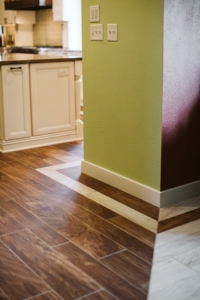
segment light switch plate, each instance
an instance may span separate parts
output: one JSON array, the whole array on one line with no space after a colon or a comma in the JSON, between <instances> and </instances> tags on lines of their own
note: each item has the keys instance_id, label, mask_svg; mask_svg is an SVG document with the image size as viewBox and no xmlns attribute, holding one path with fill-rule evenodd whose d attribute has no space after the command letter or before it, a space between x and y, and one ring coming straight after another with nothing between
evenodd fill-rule
<instances>
[{"instance_id":1,"label":"light switch plate","mask_svg":"<svg viewBox=\"0 0 200 300\"><path fill-rule=\"evenodd\" d=\"M107 24L107 40L110 41L118 41L118 24Z\"/></svg>"},{"instance_id":2,"label":"light switch plate","mask_svg":"<svg viewBox=\"0 0 200 300\"><path fill-rule=\"evenodd\" d=\"M94 6L90 6L90 22L99 22L100 20L100 6L98 5Z\"/></svg>"},{"instance_id":3,"label":"light switch plate","mask_svg":"<svg viewBox=\"0 0 200 300\"><path fill-rule=\"evenodd\" d=\"M102 41L103 39L103 24L97 24L93 25L90 25L90 40Z\"/></svg>"}]
</instances>

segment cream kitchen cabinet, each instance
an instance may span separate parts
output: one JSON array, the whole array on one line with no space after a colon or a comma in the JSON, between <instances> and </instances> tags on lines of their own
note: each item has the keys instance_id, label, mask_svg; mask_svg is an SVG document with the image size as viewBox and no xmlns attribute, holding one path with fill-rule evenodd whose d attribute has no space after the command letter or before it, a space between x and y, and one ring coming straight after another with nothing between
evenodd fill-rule
<instances>
[{"instance_id":1,"label":"cream kitchen cabinet","mask_svg":"<svg viewBox=\"0 0 200 300\"><path fill-rule=\"evenodd\" d=\"M82 50L82 21L81 4L81 0L53 0L53 20L56 21L62 21L64 22L63 31L65 38L63 36L63 41L67 37L67 42L65 41L65 43L70 50ZM66 35L65 30L68 34Z\"/></svg>"},{"instance_id":2,"label":"cream kitchen cabinet","mask_svg":"<svg viewBox=\"0 0 200 300\"><path fill-rule=\"evenodd\" d=\"M33 136L63 132L75 130L75 99L74 76L74 62L66 62L64 63L48 63L32 64L30 68L31 82L32 113Z\"/></svg>"},{"instance_id":3,"label":"cream kitchen cabinet","mask_svg":"<svg viewBox=\"0 0 200 300\"><path fill-rule=\"evenodd\" d=\"M1 25L8 24L15 24L16 20L16 11L11 11L13 10L8 11L7 9L7 12L4 8L4 0L0 0L0 23Z\"/></svg>"},{"instance_id":4,"label":"cream kitchen cabinet","mask_svg":"<svg viewBox=\"0 0 200 300\"><path fill-rule=\"evenodd\" d=\"M25 149L83 139L83 123L80 119L81 86L82 70L82 60L72 60L56 58L53 62L49 59L35 62L36 56L32 59L27 58L29 62L22 64L16 64L18 57L9 53L6 57L8 60L11 55L11 64L0 65L0 152L6 152ZM15 64L12 64L12 59L16 59ZM19 55L19 58L24 56Z\"/></svg>"},{"instance_id":5,"label":"cream kitchen cabinet","mask_svg":"<svg viewBox=\"0 0 200 300\"><path fill-rule=\"evenodd\" d=\"M53 0L52 4L53 18L54 21L69 21L73 16L71 15L73 8L76 4L77 0Z\"/></svg>"},{"instance_id":6,"label":"cream kitchen cabinet","mask_svg":"<svg viewBox=\"0 0 200 300\"><path fill-rule=\"evenodd\" d=\"M66 20L65 20L64 11L64 1L62 0L53 0L53 4L52 8L53 14L53 20L55 21L68 21Z\"/></svg>"},{"instance_id":7,"label":"cream kitchen cabinet","mask_svg":"<svg viewBox=\"0 0 200 300\"><path fill-rule=\"evenodd\" d=\"M53 20L56 21L69 21L74 18L81 17L77 14L79 14L79 11L81 11L81 0L53 0L52 11L53 9ZM81 18L80 19L81 21Z\"/></svg>"},{"instance_id":8,"label":"cream kitchen cabinet","mask_svg":"<svg viewBox=\"0 0 200 300\"><path fill-rule=\"evenodd\" d=\"M1 25L12 24L35 24L36 22L35 11L19 11L9 10L5 10L4 5L4 0L0 0L0 23Z\"/></svg>"},{"instance_id":9,"label":"cream kitchen cabinet","mask_svg":"<svg viewBox=\"0 0 200 300\"><path fill-rule=\"evenodd\" d=\"M2 121L1 128L2 128L1 133L2 137L6 140L11 140L29 137L31 136L31 125L30 102L30 97L29 74L29 67L26 63L22 65L10 65L2 66L1 71L2 90L1 109L1 117Z\"/></svg>"}]
</instances>

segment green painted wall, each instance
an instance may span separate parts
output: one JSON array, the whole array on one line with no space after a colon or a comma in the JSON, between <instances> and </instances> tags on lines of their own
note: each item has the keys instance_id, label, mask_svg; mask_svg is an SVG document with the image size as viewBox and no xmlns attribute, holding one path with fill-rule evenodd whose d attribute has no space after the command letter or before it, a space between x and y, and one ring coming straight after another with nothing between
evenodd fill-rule
<instances>
[{"instance_id":1,"label":"green painted wall","mask_svg":"<svg viewBox=\"0 0 200 300\"><path fill-rule=\"evenodd\" d=\"M85 160L158 190L160 190L161 144L162 100L162 68L163 46L163 0L97 0L82 0L83 20L83 64L84 86L84 110ZM100 23L104 23L104 42L90 41L90 31L89 6L100 4ZM106 38L106 25L110 23L117 23L119 27L119 42L108 42Z\"/></svg>"}]
</instances>

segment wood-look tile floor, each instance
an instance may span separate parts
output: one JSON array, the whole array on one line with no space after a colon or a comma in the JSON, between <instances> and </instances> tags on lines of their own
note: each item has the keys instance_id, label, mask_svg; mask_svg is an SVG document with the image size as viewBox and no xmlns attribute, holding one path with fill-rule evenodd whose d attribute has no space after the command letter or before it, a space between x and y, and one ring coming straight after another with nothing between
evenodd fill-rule
<instances>
[{"instance_id":1,"label":"wood-look tile floor","mask_svg":"<svg viewBox=\"0 0 200 300\"><path fill-rule=\"evenodd\" d=\"M162 251L155 251L154 259L157 270L153 268L150 291L150 299L165 299L160 296L160 290L157 286L158 278L158 270L162 270L162 262L171 259L176 268L178 263L187 266L191 271L188 277L192 280L194 273L200 272L199 244L200 226L198 227L200 216L200 199L196 198L181 205L177 205L175 210L171 207L159 210L158 208L88 176L81 174L80 162L83 157L83 142L74 142L9 153L0 155L0 299L56 299L83 299L87 300L136 299L147 299L151 272L156 234L158 229L159 233L156 244ZM194 223L196 231L190 229L191 239L184 233L189 243L194 242L196 247L188 246L186 250L188 254L196 257L192 260L185 257L181 250L166 256L165 246L174 242L177 249L183 232L178 235L178 242L174 236L174 231ZM198 288L192 294L198 297ZM169 284L162 287L167 289ZM171 297L166 299L180 299Z\"/></svg>"},{"instance_id":2,"label":"wood-look tile floor","mask_svg":"<svg viewBox=\"0 0 200 300\"><path fill-rule=\"evenodd\" d=\"M79 142L39 148L4 154L0 154L0 299L120 299L143 299L147 298L158 216L159 210L155 207L126 194L119 190L80 173L80 162L83 156L83 143ZM119 204L116 209L111 209L115 200ZM97 202L105 201L105 206ZM110 207L109 200L114 201ZM147 225L149 221L150 231Z\"/></svg>"}]
</instances>

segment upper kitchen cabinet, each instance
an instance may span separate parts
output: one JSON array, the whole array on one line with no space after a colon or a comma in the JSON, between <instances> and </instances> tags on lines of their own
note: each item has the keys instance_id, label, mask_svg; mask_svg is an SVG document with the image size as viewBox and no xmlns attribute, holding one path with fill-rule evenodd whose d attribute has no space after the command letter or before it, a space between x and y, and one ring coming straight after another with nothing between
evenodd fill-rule
<instances>
[{"instance_id":1,"label":"upper kitchen cabinet","mask_svg":"<svg viewBox=\"0 0 200 300\"><path fill-rule=\"evenodd\" d=\"M15 24L16 22L16 11L6 11L4 7L4 0L0 0L0 23L1 25L8 24Z\"/></svg>"},{"instance_id":2,"label":"upper kitchen cabinet","mask_svg":"<svg viewBox=\"0 0 200 300\"><path fill-rule=\"evenodd\" d=\"M79 15L79 11L81 11L81 0L53 0L52 4L53 16L53 20L56 21L69 21L75 17L76 19Z\"/></svg>"},{"instance_id":3,"label":"upper kitchen cabinet","mask_svg":"<svg viewBox=\"0 0 200 300\"><path fill-rule=\"evenodd\" d=\"M56 21L60 21L64 22L63 31L63 39L65 39L67 35L68 42L68 46L66 47L72 50L82 50L82 26L81 5L81 0L53 0L53 20Z\"/></svg>"},{"instance_id":4,"label":"upper kitchen cabinet","mask_svg":"<svg viewBox=\"0 0 200 300\"><path fill-rule=\"evenodd\" d=\"M4 1L5 0L0 0L0 23L1 25L12 24L35 24L36 20L35 15L35 11L21 11L9 10L5 10Z\"/></svg>"},{"instance_id":5,"label":"upper kitchen cabinet","mask_svg":"<svg viewBox=\"0 0 200 300\"><path fill-rule=\"evenodd\" d=\"M26 24L35 24L36 22L36 16L35 11L17 11L16 16L16 24L23 24L21 25Z\"/></svg>"},{"instance_id":6,"label":"upper kitchen cabinet","mask_svg":"<svg viewBox=\"0 0 200 300\"><path fill-rule=\"evenodd\" d=\"M53 8L52 6L53 14L53 20L56 21L65 21L64 11L63 7L64 5L64 1L62 0L53 0Z\"/></svg>"}]
</instances>

